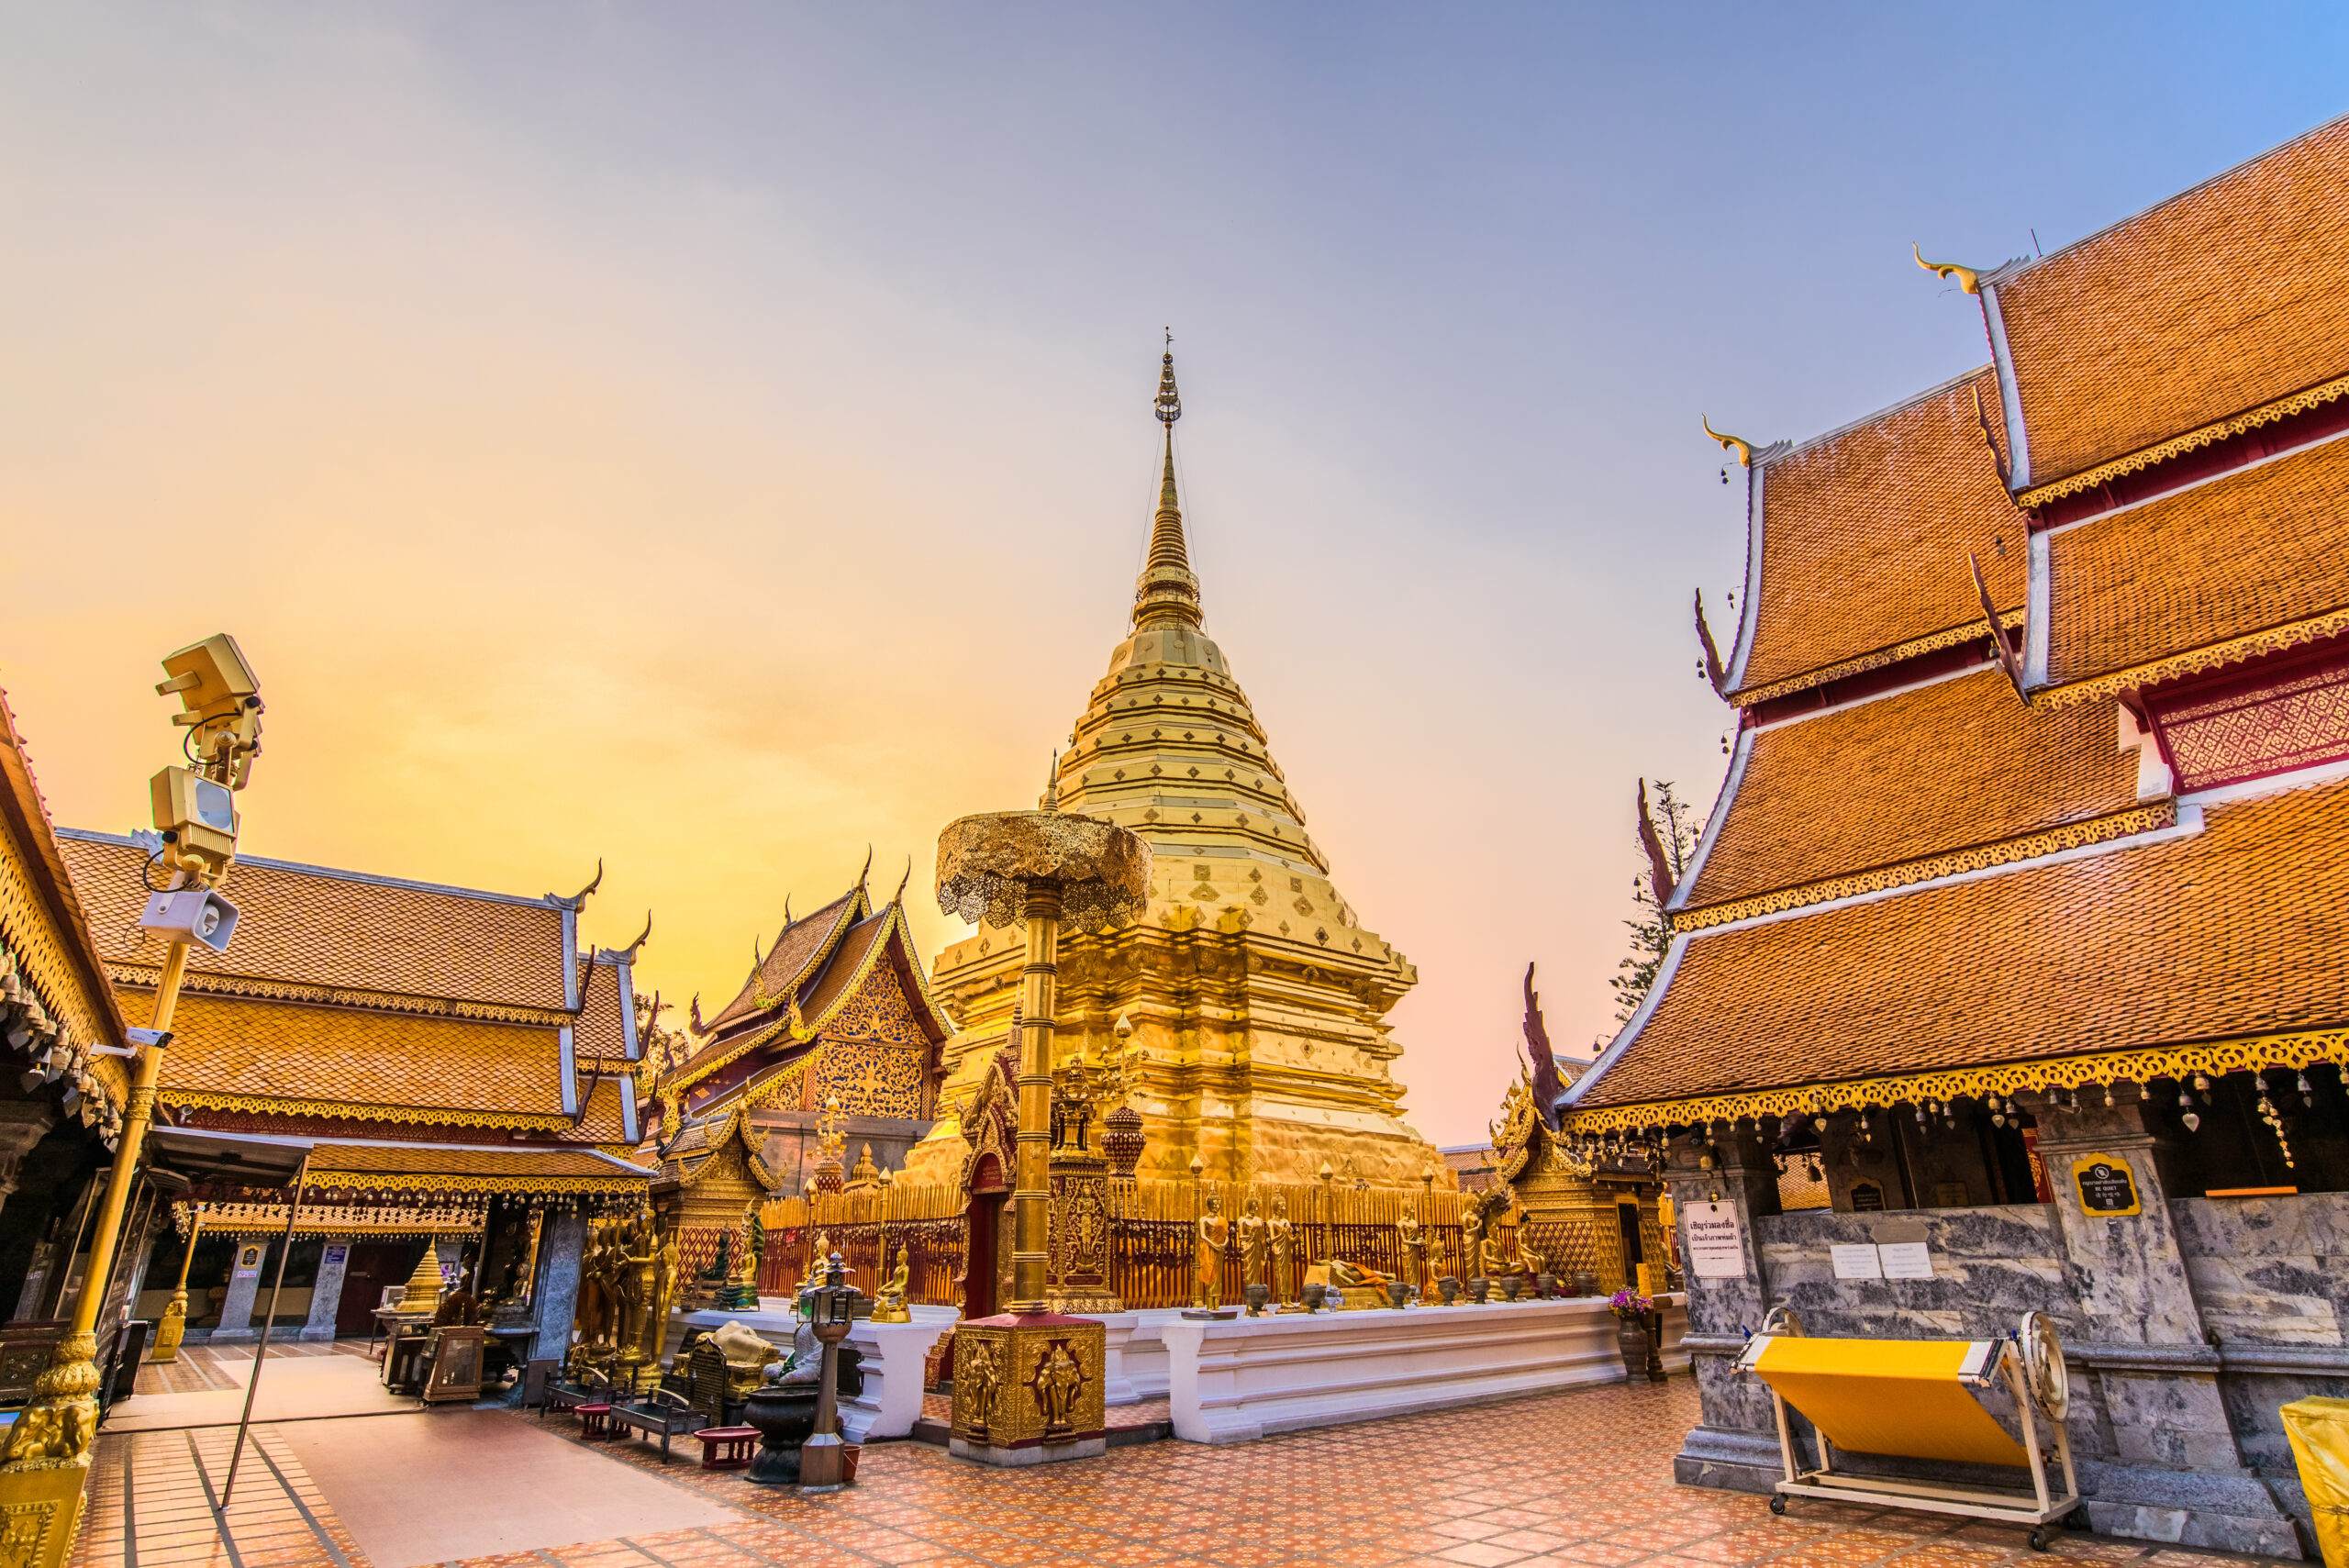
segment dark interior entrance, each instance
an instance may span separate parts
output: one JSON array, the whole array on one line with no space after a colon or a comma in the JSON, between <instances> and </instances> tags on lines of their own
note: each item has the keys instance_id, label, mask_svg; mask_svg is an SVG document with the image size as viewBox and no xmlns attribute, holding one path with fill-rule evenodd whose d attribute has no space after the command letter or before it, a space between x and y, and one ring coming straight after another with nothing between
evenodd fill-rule
<instances>
[{"instance_id":1,"label":"dark interior entrance","mask_svg":"<svg viewBox=\"0 0 2349 1568\"><path fill-rule=\"evenodd\" d=\"M1641 1233L1640 1212L1636 1204L1620 1204L1617 1210L1626 1268L1626 1285L1636 1285L1638 1266L1645 1262Z\"/></svg>"},{"instance_id":2,"label":"dark interior entrance","mask_svg":"<svg viewBox=\"0 0 2349 1568\"><path fill-rule=\"evenodd\" d=\"M370 1335L374 1328L373 1310L380 1303L384 1287L406 1284L429 1242L415 1240L353 1243L351 1251L336 1316L336 1332L340 1338Z\"/></svg>"},{"instance_id":3,"label":"dark interior entrance","mask_svg":"<svg viewBox=\"0 0 2349 1568\"><path fill-rule=\"evenodd\" d=\"M1000 1309L997 1286L999 1240L1007 1193L999 1162L992 1153L983 1157L972 1175L966 1219L963 1314L966 1320L994 1316Z\"/></svg>"}]
</instances>

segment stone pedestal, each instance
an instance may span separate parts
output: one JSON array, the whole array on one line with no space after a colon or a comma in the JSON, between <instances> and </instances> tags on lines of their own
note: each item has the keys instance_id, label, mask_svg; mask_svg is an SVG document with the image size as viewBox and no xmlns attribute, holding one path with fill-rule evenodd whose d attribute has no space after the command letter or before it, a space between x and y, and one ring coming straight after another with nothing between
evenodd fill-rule
<instances>
[{"instance_id":1,"label":"stone pedestal","mask_svg":"<svg viewBox=\"0 0 2349 1568\"><path fill-rule=\"evenodd\" d=\"M211 1330L207 1343L218 1344L257 1340L259 1332L250 1319L270 1250L264 1241L239 1239L232 1260L228 1289L217 1325Z\"/></svg>"},{"instance_id":2,"label":"stone pedestal","mask_svg":"<svg viewBox=\"0 0 2349 1568\"><path fill-rule=\"evenodd\" d=\"M1095 1320L1048 1313L1006 1314L963 1323L957 1329L952 1424L948 1449L956 1457L998 1465L1026 1465L1097 1456L1107 1450L1103 1394L1105 1349L1103 1326Z\"/></svg>"},{"instance_id":3,"label":"stone pedestal","mask_svg":"<svg viewBox=\"0 0 2349 1568\"><path fill-rule=\"evenodd\" d=\"M298 1338L306 1341L326 1341L334 1339L339 1308L352 1241L349 1237L327 1239L322 1244L321 1257L306 1324Z\"/></svg>"},{"instance_id":4,"label":"stone pedestal","mask_svg":"<svg viewBox=\"0 0 2349 1568\"><path fill-rule=\"evenodd\" d=\"M955 1328L956 1314L952 1307L913 1307L914 1322L886 1325L862 1318L852 1327L846 1342L862 1351L862 1389L853 1398L842 1398L838 1410L841 1433L852 1442L908 1437L922 1412L925 1359L941 1336Z\"/></svg>"}]
</instances>

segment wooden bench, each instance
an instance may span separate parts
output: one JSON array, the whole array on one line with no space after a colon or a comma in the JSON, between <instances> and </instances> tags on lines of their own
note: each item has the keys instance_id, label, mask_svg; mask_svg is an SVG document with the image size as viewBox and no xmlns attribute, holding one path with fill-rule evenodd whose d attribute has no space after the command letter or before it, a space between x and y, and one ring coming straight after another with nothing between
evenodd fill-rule
<instances>
[{"instance_id":1,"label":"wooden bench","mask_svg":"<svg viewBox=\"0 0 2349 1568\"><path fill-rule=\"evenodd\" d=\"M656 1389L638 1403L610 1406L608 1418L614 1437L622 1435L624 1429L640 1432L647 1440L658 1435L664 1462L671 1458L671 1440L674 1436L695 1432L705 1418L685 1400L664 1389Z\"/></svg>"},{"instance_id":2,"label":"wooden bench","mask_svg":"<svg viewBox=\"0 0 2349 1568\"><path fill-rule=\"evenodd\" d=\"M547 1385L541 1410L542 1420L547 1414L573 1411L587 1404L607 1402L609 1392L608 1381L592 1370L584 1370L576 1379L551 1379Z\"/></svg>"}]
</instances>

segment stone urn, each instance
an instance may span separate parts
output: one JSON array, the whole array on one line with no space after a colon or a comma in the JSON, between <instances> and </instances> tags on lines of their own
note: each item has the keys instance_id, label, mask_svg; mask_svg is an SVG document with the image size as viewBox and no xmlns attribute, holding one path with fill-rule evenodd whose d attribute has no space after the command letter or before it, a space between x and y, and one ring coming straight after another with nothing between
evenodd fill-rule
<instances>
[{"instance_id":1,"label":"stone urn","mask_svg":"<svg viewBox=\"0 0 2349 1568\"><path fill-rule=\"evenodd\" d=\"M1410 1287L1402 1280L1389 1280L1386 1288L1392 1308L1399 1310L1407 1306Z\"/></svg>"},{"instance_id":2,"label":"stone urn","mask_svg":"<svg viewBox=\"0 0 2349 1568\"><path fill-rule=\"evenodd\" d=\"M1558 1293L1558 1283L1554 1275L1545 1273L1537 1275L1535 1279L1535 1298L1546 1300L1555 1297Z\"/></svg>"},{"instance_id":3,"label":"stone urn","mask_svg":"<svg viewBox=\"0 0 2349 1568\"><path fill-rule=\"evenodd\" d=\"M1661 1315L1651 1314L1643 1316L1619 1316L1619 1347L1626 1372L1627 1381L1665 1382L1660 1359Z\"/></svg>"},{"instance_id":4,"label":"stone urn","mask_svg":"<svg viewBox=\"0 0 2349 1568\"><path fill-rule=\"evenodd\" d=\"M1303 1306L1308 1314L1319 1312L1324 1305L1327 1296L1327 1286L1319 1282L1309 1282L1303 1285L1300 1294Z\"/></svg>"},{"instance_id":5,"label":"stone urn","mask_svg":"<svg viewBox=\"0 0 2349 1568\"><path fill-rule=\"evenodd\" d=\"M744 1475L752 1483L773 1485L797 1485L800 1480L800 1447L813 1435L819 1390L816 1382L783 1383L783 1362L775 1362L769 1368L769 1380L745 1398L742 1423L759 1430L763 1438ZM842 1401L862 1395L861 1351L853 1345L841 1345L838 1351L838 1397Z\"/></svg>"},{"instance_id":6,"label":"stone urn","mask_svg":"<svg viewBox=\"0 0 2349 1568\"><path fill-rule=\"evenodd\" d=\"M1492 1284L1487 1276L1479 1275L1471 1279L1468 1283L1469 1298L1472 1303L1482 1304L1487 1300Z\"/></svg>"},{"instance_id":7,"label":"stone urn","mask_svg":"<svg viewBox=\"0 0 2349 1568\"><path fill-rule=\"evenodd\" d=\"M1243 1286L1243 1295L1246 1304L1247 1315L1252 1318L1263 1315L1263 1310L1269 1299L1269 1288L1264 1283L1252 1282Z\"/></svg>"},{"instance_id":8,"label":"stone urn","mask_svg":"<svg viewBox=\"0 0 2349 1568\"><path fill-rule=\"evenodd\" d=\"M1522 1282L1520 1276L1513 1273L1501 1276L1497 1282L1502 1300L1513 1303L1518 1298Z\"/></svg>"},{"instance_id":9,"label":"stone urn","mask_svg":"<svg viewBox=\"0 0 2349 1568\"><path fill-rule=\"evenodd\" d=\"M1572 1277L1572 1294L1576 1296L1593 1296L1600 1295L1598 1275L1594 1271L1584 1270L1575 1272Z\"/></svg>"},{"instance_id":10,"label":"stone urn","mask_svg":"<svg viewBox=\"0 0 2349 1568\"><path fill-rule=\"evenodd\" d=\"M1456 1304L1462 1290L1462 1284L1458 1278L1447 1274L1440 1277L1437 1284L1442 1305L1449 1307Z\"/></svg>"}]
</instances>

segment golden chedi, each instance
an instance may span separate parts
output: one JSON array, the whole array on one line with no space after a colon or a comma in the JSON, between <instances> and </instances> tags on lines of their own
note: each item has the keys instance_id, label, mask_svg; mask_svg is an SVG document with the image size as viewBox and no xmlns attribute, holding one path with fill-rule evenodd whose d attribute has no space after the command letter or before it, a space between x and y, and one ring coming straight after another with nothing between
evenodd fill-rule
<instances>
[{"instance_id":1,"label":"golden chedi","mask_svg":"<svg viewBox=\"0 0 2349 1568\"><path fill-rule=\"evenodd\" d=\"M1417 981L1415 967L1362 922L1335 885L1247 698L1202 623L1198 581L1191 570L1173 466L1172 427L1180 411L1170 353L1162 374L1157 409L1167 428L1160 501L1133 606L1130 635L1118 646L1055 768L1057 809L1116 822L1151 842L1154 862L1149 904L1141 920L1100 932L1063 934L1054 1054L1119 1055L1119 1020L1130 1019L1136 1062L1130 1097L1146 1140L1137 1173L1144 1179L1185 1179L1195 1156L1214 1178L1306 1182L1327 1159L1375 1184L1409 1185L1438 1155L1404 1120L1386 1013ZM982 929L940 954L933 981L963 1027L946 1047L941 1122L907 1162L909 1180L954 1184L966 1149L954 1114L970 1106L986 1062L1006 1043L1024 953L1019 934Z\"/></svg>"}]
</instances>

